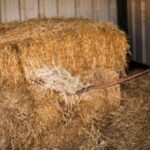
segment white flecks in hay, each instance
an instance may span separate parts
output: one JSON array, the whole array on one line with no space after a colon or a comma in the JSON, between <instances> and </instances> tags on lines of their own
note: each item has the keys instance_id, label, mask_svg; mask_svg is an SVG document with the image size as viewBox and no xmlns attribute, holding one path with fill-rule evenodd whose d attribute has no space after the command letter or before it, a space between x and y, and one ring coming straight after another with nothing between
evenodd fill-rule
<instances>
[{"instance_id":1,"label":"white flecks in hay","mask_svg":"<svg viewBox=\"0 0 150 150\"><path fill-rule=\"evenodd\" d=\"M39 94L33 91L30 91L34 98L32 99L28 94L29 98L23 97L17 98L17 102L11 106L13 108L17 107L17 103L19 108L24 108L29 115L21 123L17 124L18 118L14 117L10 117L10 114L15 114L14 109L11 109L10 106L8 108L4 113L5 117L1 118L3 122L8 122L6 125L0 124L0 130L4 130L5 132L2 138L6 140L6 142L2 145L6 146L10 145L10 147L14 146L17 150L18 146L16 143L19 142L22 149L30 149L34 147L37 149L45 149L43 148L51 149L57 145L61 148L62 150L65 144L65 149L68 149L68 145L80 145L80 141L84 141L86 131L88 130L92 123L94 119L100 118L115 108L119 105L120 101L119 94L120 96L119 86L108 88L110 89L101 90L95 89L83 94L84 95L79 96L79 101L75 101L75 96L67 96L66 102L64 101L64 97L57 92L55 92L55 96L48 95L48 90L46 90L47 100L45 96L41 96L45 90L40 90L39 86L35 86L33 89L38 90ZM78 75L80 80L83 84L80 85L93 84L103 84L109 81L117 80L118 76L116 71L96 69L97 70L90 70ZM25 122L29 127L23 131L23 133L20 131ZM12 126L9 136L7 132L9 128L9 121ZM73 107L68 107L67 103L71 103ZM28 139L29 145L24 145ZM21 113L23 112L19 109L17 113ZM71 76L71 79L77 79ZM19 95L23 93L18 91ZM12 123L13 119L16 121ZM13 142L11 145L10 140ZM10 141L7 141L9 137ZM27 138L30 134L29 139ZM30 148L30 143L32 144ZM14 132L11 131L14 129Z\"/></svg>"},{"instance_id":2,"label":"white flecks in hay","mask_svg":"<svg viewBox=\"0 0 150 150\"><path fill-rule=\"evenodd\" d=\"M54 68L50 69L46 67L39 70L37 70L35 79L34 80L38 82L45 88L49 88L53 90L62 94L67 94L71 95L76 93L79 89L80 91L84 86L79 80L71 75L68 71L63 68Z\"/></svg>"},{"instance_id":3,"label":"white flecks in hay","mask_svg":"<svg viewBox=\"0 0 150 150\"><path fill-rule=\"evenodd\" d=\"M62 96L64 96L66 104L73 102L72 100L77 101L75 100L79 100L79 98L77 98L76 92L80 90L85 87L81 81L76 77L73 77L68 71L63 68L57 68L59 67L52 68L44 67L40 69L39 69L35 72L35 76L33 77L31 77L31 81L33 81L39 85L44 91L44 92L49 89L54 91L58 93Z\"/></svg>"}]
</instances>

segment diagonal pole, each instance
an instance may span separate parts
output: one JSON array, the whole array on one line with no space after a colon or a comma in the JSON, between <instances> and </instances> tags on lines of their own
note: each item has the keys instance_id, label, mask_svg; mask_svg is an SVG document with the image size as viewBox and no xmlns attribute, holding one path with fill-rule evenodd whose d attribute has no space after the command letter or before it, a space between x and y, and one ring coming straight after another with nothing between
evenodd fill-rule
<instances>
[{"instance_id":1,"label":"diagonal pole","mask_svg":"<svg viewBox=\"0 0 150 150\"><path fill-rule=\"evenodd\" d=\"M111 82L104 84L97 84L96 86L96 84L85 87L80 90L77 91L76 94L79 95L83 93L87 92L94 89L105 89L116 85L124 83L139 77L144 75L150 73L150 69L146 69L148 70L141 71L137 73L135 73L126 77L122 78L117 81Z\"/></svg>"}]
</instances>

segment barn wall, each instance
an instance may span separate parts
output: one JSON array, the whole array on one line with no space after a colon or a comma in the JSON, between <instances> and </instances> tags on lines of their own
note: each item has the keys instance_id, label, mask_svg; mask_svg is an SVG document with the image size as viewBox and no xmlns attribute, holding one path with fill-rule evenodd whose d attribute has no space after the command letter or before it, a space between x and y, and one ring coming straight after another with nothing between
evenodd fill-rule
<instances>
[{"instance_id":1,"label":"barn wall","mask_svg":"<svg viewBox=\"0 0 150 150\"><path fill-rule=\"evenodd\" d=\"M0 22L10 22L15 21L17 20L22 21L33 18L58 17L76 17L81 18L79 17L93 19L97 20L110 21L117 23L117 0L0 0Z\"/></svg>"},{"instance_id":2,"label":"barn wall","mask_svg":"<svg viewBox=\"0 0 150 150\"><path fill-rule=\"evenodd\" d=\"M131 41L132 51L132 57L134 61L148 65L150 65L150 0L129 0L127 1L128 7L128 24L129 30L128 28L129 33L129 37Z\"/></svg>"}]
</instances>

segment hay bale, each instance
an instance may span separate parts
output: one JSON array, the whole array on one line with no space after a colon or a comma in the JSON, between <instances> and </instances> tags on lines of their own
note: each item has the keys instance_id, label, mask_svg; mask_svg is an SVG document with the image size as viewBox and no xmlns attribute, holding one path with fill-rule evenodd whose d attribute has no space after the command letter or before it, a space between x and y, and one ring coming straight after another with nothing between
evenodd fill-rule
<instances>
[{"instance_id":1,"label":"hay bale","mask_svg":"<svg viewBox=\"0 0 150 150\"><path fill-rule=\"evenodd\" d=\"M40 149L52 149L56 148L63 149L71 149L75 144L77 148L85 139L87 131L92 127L92 123L94 119L102 117L120 105L120 87L118 86L113 87L103 90L91 90L90 92L80 95L76 95L76 90L80 89L87 84L105 83L117 80L119 77L119 72L124 70L126 63L126 55L128 47L127 41L124 33L112 25L107 23L101 23L89 20L75 19L70 19L66 20L62 19L52 19L48 20L36 20L8 25L7 23L0 26L0 31L4 28L4 32L0 32L0 54L1 58L0 65L0 79L1 77L0 88L6 83L5 90L1 88L0 91L0 112L3 116L0 120L0 133L4 133L0 137L0 145L5 148ZM42 80L46 85L46 90L32 80L43 77L41 76L37 76L37 71L42 68L48 68L50 79ZM55 67L64 68L60 72L62 75L56 72ZM12 127L9 129L9 124Z\"/></svg>"},{"instance_id":2,"label":"hay bale","mask_svg":"<svg viewBox=\"0 0 150 150\"><path fill-rule=\"evenodd\" d=\"M40 68L45 66L52 67L57 66L62 67L72 73L78 73L82 71L97 68L106 69L106 68L118 70L123 70L126 65L126 55L128 47L127 40L125 34L116 27L109 23L98 22L94 21L79 19L50 19L45 21L40 20L30 21L22 23L17 23L13 26L8 24L1 25L0 28L6 28L4 33L2 32L0 33L1 57L6 54L10 56L9 62L12 62L12 64L8 66L8 60L6 56L0 64L1 68L0 72L4 71L6 75L5 77L1 75L1 80L12 79L16 81L15 79L21 76L18 68L21 63L23 68L26 79L30 79L30 76L34 75L35 71ZM13 70L10 68L14 68L16 73L12 73L11 77L7 75L10 75L9 70ZM10 46L17 51L13 53L10 51ZM19 54L19 58L15 57ZM5 48L5 53L2 52ZM7 68L3 66L7 65ZM16 82L19 83L19 81Z\"/></svg>"},{"instance_id":3,"label":"hay bale","mask_svg":"<svg viewBox=\"0 0 150 150\"><path fill-rule=\"evenodd\" d=\"M97 68L102 68L100 69L109 68L119 70L123 70L126 63L126 58L125 58L127 51L127 42L124 33L121 32L116 28L109 24L98 24L89 22L87 25L84 21L82 22L64 23L64 25L58 25L58 29L54 29L54 34L53 32L48 35L41 37L37 37L36 39L32 38L27 40L23 42L19 45L22 52L21 58L24 65L23 66L27 71L29 76L29 69L31 75L39 68L45 65L52 67L57 66L62 67L66 69L72 73L78 73L82 71ZM33 60L34 58L34 64Z\"/></svg>"},{"instance_id":4,"label":"hay bale","mask_svg":"<svg viewBox=\"0 0 150 150\"><path fill-rule=\"evenodd\" d=\"M119 86L115 86L105 90L93 90L78 97L78 101L76 101L76 97L68 95L66 100L74 100L75 102L70 107L66 104L63 96L56 92L53 93L53 95L46 93L47 97L40 95L44 93L41 89L35 88L39 93L36 93L31 90L31 93L25 92L27 87L24 87L24 93L20 92L20 89L14 93L19 95L14 97L13 91L7 90L7 96L10 91L10 99L17 102L12 104L6 105L10 102L5 103L4 97L0 96L0 102L4 101L0 105L0 111L2 116L0 122L0 132L3 133L0 139L0 144L4 147L11 147L19 148L18 145L22 148L30 148L41 149L45 148L47 149L54 148L67 149L80 146L86 138L86 134L92 126L93 120L100 118L104 116L109 112L119 106L120 100L120 90ZM119 75L114 71L107 70L92 70L84 72L80 74L79 78L84 84L91 83L106 83L109 77L109 81L113 81L117 79ZM3 94L1 89L1 95L6 95L6 93ZM26 128L23 131L22 128ZM31 94L33 94L31 98Z\"/></svg>"}]
</instances>

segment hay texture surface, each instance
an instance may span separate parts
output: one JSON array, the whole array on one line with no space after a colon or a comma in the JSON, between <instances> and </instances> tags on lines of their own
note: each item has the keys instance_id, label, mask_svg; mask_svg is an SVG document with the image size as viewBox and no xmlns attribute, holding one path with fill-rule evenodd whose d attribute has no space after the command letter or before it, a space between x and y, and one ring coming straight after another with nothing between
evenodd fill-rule
<instances>
[{"instance_id":1,"label":"hay texture surface","mask_svg":"<svg viewBox=\"0 0 150 150\"><path fill-rule=\"evenodd\" d=\"M7 85L5 90L1 90L0 99L1 103L0 108L0 112L2 117L0 119L0 133L2 133L0 137L0 144L3 149L11 148L36 149L52 149L56 148L63 149L69 149L78 148L83 142L86 138L86 133L91 127L93 120L105 116L108 112L112 111L117 108L120 104L120 90L119 85L105 90L93 90L87 93L85 93L79 96L66 94L65 98L60 92L50 89L50 92L46 92L47 96L42 96L44 89L35 85L31 85L33 86L30 92L24 86L24 91L21 91L19 87L17 92L17 89L14 96L13 90L7 89ZM118 74L116 72L108 70L92 70L81 73L78 78L83 84L98 83L105 83L109 80L109 81L113 81L118 78ZM12 95L9 97L5 95ZM32 89L36 89L35 91Z\"/></svg>"},{"instance_id":2,"label":"hay texture surface","mask_svg":"<svg viewBox=\"0 0 150 150\"><path fill-rule=\"evenodd\" d=\"M93 69L97 68L106 69L113 69L118 71L122 71L126 65L126 55L128 48L127 40L124 32L120 31L117 27L109 23L98 22L94 21L79 19L51 19L47 20L36 20L20 23L8 24L4 24L0 25L0 57L2 58L0 62L0 76L1 82L12 81L11 83L19 84L19 80L22 83L21 71L20 66L22 64L24 75L28 80L37 70L44 66L53 67L58 66L66 69L71 73L78 73L85 70ZM11 70L11 77L10 75Z\"/></svg>"},{"instance_id":3,"label":"hay texture surface","mask_svg":"<svg viewBox=\"0 0 150 150\"><path fill-rule=\"evenodd\" d=\"M119 79L120 73L124 71L126 64L126 54L128 50L127 40L125 34L112 24L80 19L50 19L46 20L34 20L21 23L5 24L0 25L0 117L0 149L34 149L38 150L45 149L54 149L65 150L78 149L88 137L86 132L93 131L93 122L113 111L120 105L120 87L119 85L102 90L96 89L80 95L75 94L77 91L90 84L102 84Z\"/></svg>"},{"instance_id":4,"label":"hay texture surface","mask_svg":"<svg viewBox=\"0 0 150 150\"><path fill-rule=\"evenodd\" d=\"M150 75L146 75L144 76L125 84L122 88L122 99L120 108L116 110L116 111L105 117L101 120L96 120L93 124L93 130L89 132L88 131L87 137L88 135L88 139L80 148L80 150L92 150L90 149L107 150L149 150L150 148Z\"/></svg>"}]
</instances>

